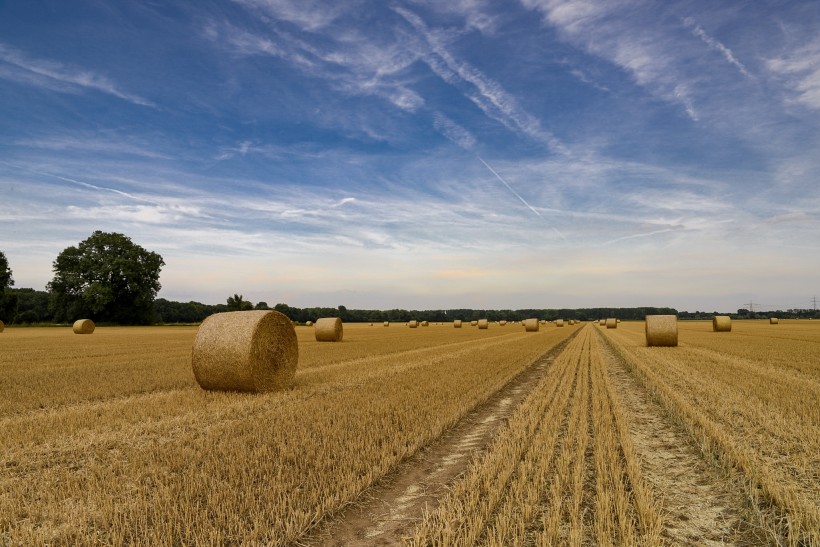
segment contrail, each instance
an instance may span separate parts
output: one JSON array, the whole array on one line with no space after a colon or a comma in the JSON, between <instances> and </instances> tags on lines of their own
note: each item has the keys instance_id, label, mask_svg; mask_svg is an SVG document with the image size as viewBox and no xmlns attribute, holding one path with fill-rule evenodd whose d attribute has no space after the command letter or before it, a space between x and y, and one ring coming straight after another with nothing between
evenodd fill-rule
<instances>
[{"instance_id":1,"label":"contrail","mask_svg":"<svg viewBox=\"0 0 820 547\"><path fill-rule=\"evenodd\" d=\"M528 208L539 217L542 215L534 208L520 195L485 161L479 156L476 157L491 171L500 182L514 195ZM562 239L566 241L565 237L561 231L554 227L551 229Z\"/></svg>"}]
</instances>

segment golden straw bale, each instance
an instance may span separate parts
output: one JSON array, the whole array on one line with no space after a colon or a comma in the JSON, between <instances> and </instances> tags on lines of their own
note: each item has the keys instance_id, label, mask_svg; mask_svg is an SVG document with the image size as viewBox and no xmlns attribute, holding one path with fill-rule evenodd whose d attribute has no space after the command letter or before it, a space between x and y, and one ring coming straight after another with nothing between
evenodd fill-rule
<instances>
[{"instance_id":1,"label":"golden straw bale","mask_svg":"<svg viewBox=\"0 0 820 547\"><path fill-rule=\"evenodd\" d=\"M678 346L678 336L677 317L674 315L647 315L645 318L645 325L646 343L648 347L657 346Z\"/></svg>"},{"instance_id":2,"label":"golden straw bale","mask_svg":"<svg viewBox=\"0 0 820 547\"><path fill-rule=\"evenodd\" d=\"M385 327L389 327L389 321L384 321L383 326Z\"/></svg>"},{"instance_id":3,"label":"golden straw bale","mask_svg":"<svg viewBox=\"0 0 820 547\"><path fill-rule=\"evenodd\" d=\"M472 320L470 323L471 326L476 326L478 325L478 321L476 320Z\"/></svg>"},{"instance_id":4,"label":"golden straw bale","mask_svg":"<svg viewBox=\"0 0 820 547\"><path fill-rule=\"evenodd\" d=\"M210 390L261 392L284 389L290 386L295 375L298 362L298 344L294 326L286 316L273 309L217 313L207 317L199 327L193 344L192 365L195 378L203 389Z\"/></svg>"},{"instance_id":5,"label":"golden straw bale","mask_svg":"<svg viewBox=\"0 0 820 547\"><path fill-rule=\"evenodd\" d=\"M417 328L418 326L418 321L416 320L412 320L408 322L409 329L410 328Z\"/></svg>"},{"instance_id":6,"label":"golden straw bale","mask_svg":"<svg viewBox=\"0 0 820 547\"><path fill-rule=\"evenodd\" d=\"M498 322L500 326L506 326L507 322L506 320L501 320Z\"/></svg>"},{"instance_id":7,"label":"golden straw bale","mask_svg":"<svg viewBox=\"0 0 820 547\"><path fill-rule=\"evenodd\" d=\"M484 329L488 329L489 324L487 319L479 319L477 323L478 328L483 330Z\"/></svg>"},{"instance_id":8,"label":"golden straw bale","mask_svg":"<svg viewBox=\"0 0 820 547\"><path fill-rule=\"evenodd\" d=\"M617 328L617 320L614 318L607 318L605 323L607 329L613 329Z\"/></svg>"},{"instance_id":9,"label":"golden straw bale","mask_svg":"<svg viewBox=\"0 0 820 547\"><path fill-rule=\"evenodd\" d=\"M429 326L429 322L425 320L426 321L422 321L421 324L422 327L426 327Z\"/></svg>"},{"instance_id":10,"label":"golden straw bale","mask_svg":"<svg viewBox=\"0 0 820 547\"><path fill-rule=\"evenodd\" d=\"M712 323L712 327L714 332L730 332L732 328L731 320L730 316L713 316Z\"/></svg>"},{"instance_id":11,"label":"golden straw bale","mask_svg":"<svg viewBox=\"0 0 820 547\"><path fill-rule=\"evenodd\" d=\"M313 321L308 321L304 324L309 327L312 326L313 326Z\"/></svg>"},{"instance_id":12,"label":"golden straw bale","mask_svg":"<svg viewBox=\"0 0 820 547\"><path fill-rule=\"evenodd\" d=\"M771 317L769 320L770 324L777 324L779 323L779 319L776 317Z\"/></svg>"},{"instance_id":13,"label":"golden straw bale","mask_svg":"<svg viewBox=\"0 0 820 547\"><path fill-rule=\"evenodd\" d=\"M454 328L461 328L462 326L462 320L454 320L453 323Z\"/></svg>"},{"instance_id":14,"label":"golden straw bale","mask_svg":"<svg viewBox=\"0 0 820 547\"><path fill-rule=\"evenodd\" d=\"M555 320L556 327L563 327L564 325L564 320L563 319L559 319Z\"/></svg>"},{"instance_id":15,"label":"golden straw bale","mask_svg":"<svg viewBox=\"0 0 820 547\"><path fill-rule=\"evenodd\" d=\"M91 334L95 331L95 326L94 322L90 319L79 319L74 322L72 329L75 334Z\"/></svg>"},{"instance_id":16,"label":"golden straw bale","mask_svg":"<svg viewBox=\"0 0 820 547\"><path fill-rule=\"evenodd\" d=\"M340 342L343 338L343 327L341 318L337 317L331 317L329 318L318 318L315 324L315 337L316 341L325 342Z\"/></svg>"},{"instance_id":17,"label":"golden straw bale","mask_svg":"<svg viewBox=\"0 0 820 547\"><path fill-rule=\"evenodd\" d=\"M606 324L606 319L599 319L598 324L599 322L599 326L605 326Z\"/></svg>"},{"instance_id":18,"label":"golden straw bale","mask_svg":"<svg viewBox=\"0 0 820 547\"><path fill-rule=\"evenodd\" d=\"M531 318L524 321L525 332L538 332L540 326L539 322L537 318Z\"/></svg>"}]
</instances>

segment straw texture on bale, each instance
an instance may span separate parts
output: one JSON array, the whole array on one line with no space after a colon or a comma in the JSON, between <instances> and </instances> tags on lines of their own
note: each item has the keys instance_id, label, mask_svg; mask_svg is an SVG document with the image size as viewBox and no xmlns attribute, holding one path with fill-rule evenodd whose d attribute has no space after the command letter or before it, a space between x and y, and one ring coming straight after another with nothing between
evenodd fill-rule
<instances>
[{"instance_id":1,"label":"straw texture on bale","mask_svg":"<svg viewBox=\"0 0 820 547\"><path fill-rule=\"evenodd\" d=\"M315 326L315 337L316 341L325 342L340 342L343 338L343 327L341 318L335 317L323 318L317 319Z\"/></svg>"},{"instance_id":2,"label":"straw texture on bale","mask_svg":"<svg viewBox=\"0 0 820 547\"><path fill-rule=\"evenodd\" d=\"M74 322L72 329L75 334L91 334L95 331L95 326L94 322L90 319L79 319Z\"/></svg>"},{"instance_id":3,"label":"straw texture on bale","mask_svg":"<svg viewBox=\"0 0 820 547\"><path fill-rule=\"evenodd\" d=\"M563 327L564 325L564 323L563 319L557 319L555 322L556 326L559 327Z\"/></svg>"},{"instance_id":4,"label":"straw texture on bale","mask_svg":"<svg viewBox=\"0 0 820 547\"><path fill-rule=\"evenodd\" d=\"M540 327L539 321L535 318L531 318L524 321L525 332L538 332Z\"/></svg>"},{"instance_id":5,"label":"straw texture on bale","mask_svg":"<svg viewBox=\"0 0 820 547\"><path fill-rule=\"evenodd\" d=\"M5 326L2 320L0 320L0 332L1 334L4 330Z\"/></svg>"},{"instance_id":6,"label":"straw texture on bale","mask_svg":"<svg viewBox=\"0 0 820 547\"><path fill-rule=\"evenodd\" d=\"M617 320L614 318L607 318L605 323L607 329L612 329L617 328Z\"/></svg>"},{"instance_id":7,"label":"straw texture on bale","mask_svg":"<svg viewBox=\"0 0 820 547\"><path fill-rule=\"evenodd\" d=\"M426 327L429 326L429 322L427 321L422 321L421 324L422 327Z\"/></svg>"},{"instance_id":8,"label":"straw texture on bale","mask_svg":"<svg viewBox=\"0 0 820 547\"><path fill-rule=\"evenodd\" d=\"M772 324L777 324L779 323L779 319L775 317L771 317L769 321L771 325Z\"/></svg>"},{"instance_id":9,"label":"straw texture on bale","mask_svg":"<svg viewBox=\"0 0 820 547\"><path fill-rule=\"evenodd\" d=\"M732 328L731 322L731 318L728 316L713 316L712 322L713 332L730 332Z\"/></svg>"},{"instance_id":10,"label":"straw texture on bale","mask_svg":"<svg viewBox=\"0 0 820 547\"><path fill-rule=\"evenodd\" d=\"M272 309L218 313L207 317L199 327L193 344L192 361L194 375L201 388L208 390L263 392L284 389L290 386L295 375L298 362L298 345L295 329L292 322L284 315Z\"/></svg>"},{"instance_id":11,"label":"straw texture on bale","mask_svg":"<svg viewBox=\"0 0 820 547\"><path fill-rule=\"evenodd\" d=\"M476 320L472 320L470 323L471 326L476 326L478 325L478 321Z\"/></svg>"},{"instance_id":12,"label":"straw texture on bale","mask_svg":"<svg viewBox=\"0 0 820 547\"><path fill-rule=\"evenodd\" d=\"M416 320L412 320L408 322L409 329L410 328L417 328L418 326L418 321Z\"/></svg>"},{"instance_id":13,"label":"straw texture on bale","mask_svg":"<svg viewBox=\"0 0 820 547\"><path fill-rule=\"evenodd\" d=\"M678 338L677 317L674 315L647 315L645 318L645 324L646 342L647 346L678 346Z\"/></svg>"},{"instance_id":14,"label":"straw texture on bale","mask_svg":"<svg viewBox=\"0 0 820 547\"><path fill-rule=\"evenodd\" d=\"M488 329L488 320L486 319L482 319L478 320L477 325L479 329Z\"/></svg>"},{"instance_id":15,"label":"straw texture on bale","mask_svg":"<svg viewBox=\"0 0 820 547\"><path fill-rule=\"evenodd\" d=\"M454 320L453 323L454 328L461 328L462 326L462 320Z\"/></svg>"}]
</instances>

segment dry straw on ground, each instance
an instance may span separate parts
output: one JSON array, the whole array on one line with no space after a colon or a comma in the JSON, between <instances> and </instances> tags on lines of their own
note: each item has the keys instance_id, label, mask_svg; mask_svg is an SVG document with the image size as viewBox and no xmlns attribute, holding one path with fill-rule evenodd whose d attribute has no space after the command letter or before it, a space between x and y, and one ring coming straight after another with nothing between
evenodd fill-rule
<instances>
[{"instance_id":1,"label":"dry straw on ground","mask_svg":"<svg viewBox=\"0 0 820 547\"><path fill-rule=\"evenodd\" d=\"M712 323L712 327L714 332L730 332L732 328L731 319L729 316L723 316L717 315L713 316Z\"/></svg>"},{"instance_id":2,"label":"dry straw on ground","mask_svg":"<svg viewBox=\"0 0 820 547\"><path fill-rule=\"evenodd\" d=\"M248 311L219 313L208 316L199 327L193 344L192 359L193 372L198 383L205 390L261 392L283 389L290 386L294 377L298 361L298 342L293 324L284 314L271 310Z\"/></svg>"},{"instance_id":3,"label":"dry straw on ground","mask_svg":"<svg viewBox=\"0 0 820 547\"><path fill-rule=\"evenodd\" d=\"M605 323L607 329L612 329L617 328L617 320L614 318L607 318Z\"/></svg>"},{"instance_id":4,"label":"dry straw on ground","mask_svg":"<svg viewBox=\"0 0 820 547\"><path fill-rule=\"evenodd\" d=\"M777 324L779 323L779 319L775 317L771 317L769 320L770 324Z\"/></svg>"},{"instance_id":5,"label":"dry straw on ground","mask_svg":"<svg viewBox=\"0 0 820 547\"><path fill-rule=\"evenodd\" d=\"M325 342L340 342L343 338L343 327L341 319L337 317L333 317L329 318L321 318L316 320L315 327L315 337L316 341Z\"/></svg>"},{"instance_id":6,"label":"dry straw on ground","mask_svg":"<svg viewBox=\"0 0 820 547\"><path fill-rule=\"evenodd\" d=\"M488 329L489 324L487 319L480 319L477 324L478 328L483 330L484 329Z\"/></svg>"},{"instance_id":7,"label":"dry straw on ground","mask_svg":"<svg viewBox=\"0 0 820 547\"><path fill-rule=\"evenodd\" d=\"M564 323L563 319L557 319L555 322L556 326L559 327L563 327L564 325Z\"/></svg>"},{"instance_id":8,"label":"dry straw on ground","mask_svg":"<svg viewBox=\"0 0 820 547\"><path fill-rule=\"evenodd\" d=\"M454 328L461 328L462 326L462 320L454 320L453 323Z\"/></svg>"},{"instance_id":9,"label":"dry straw on ground","mask_svg":"<svg viewBox=\"0 0 820 547\"><path fill-rule=\"evenodd\" d=\"M524 321L525 332L539 332L539 322L537 318L532 318Z\"/></svg>"},{"instance_id":10,"label":"dry straw on ground","mask_svg":"<svg viewBox=\"0 0 820 547\"><path fill-rule=\"evenodd\" d=\"M677 317L674 315L647 315L645 318L645 324L646 342L647 346L678 346L678 336Z\"/></svg>"},{"instance_id":11,"label":"dry straw on ground","mask_svg":"<svg viewBox=\"0 0 820 547\"><path fill-rule=\"evenodd\" d=\"M95 331L95 326L94 322L90 319L79 319L74 322L72 329L75 334L91 334Z\"/></svg>"}]
</instances>

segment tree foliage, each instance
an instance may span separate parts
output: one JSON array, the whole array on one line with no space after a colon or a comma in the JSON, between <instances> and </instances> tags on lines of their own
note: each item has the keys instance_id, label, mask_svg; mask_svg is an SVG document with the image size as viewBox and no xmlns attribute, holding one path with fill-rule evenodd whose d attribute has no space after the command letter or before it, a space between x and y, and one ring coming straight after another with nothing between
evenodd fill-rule
<instances>
[{"instance_id":1,"label":"tree foliage","mask_svg":"<svg viewBox=\"0 0 820 547\"><path fill-rule=\"evenodd\" d=\"M74 246L64 249L53 263L54 277L47 287L51 294L51 305L56 321L72 321L81 317L88 317L95 321L122 324L150 324L153 320L153 302L160 287L159 274L164 262L161 256L134 243L124 234L95 231L89 238Z\"/></svg>"},{"instance_id":2,"label":"tree foliage","mask_svg":"<svg viewBox=\"0 0 820 547\"><path fill-rule=\"evenodd\" d=\"M9 290L14 284L11 268L10 268L6 257L4 253L0 250L0 320L9 321L12 319L12 315L16 305L16 296Z\"/></svg>"},{"instance_id":3,"label":"tree foliage","mask_svg":"<svg viewBox=\"0 0 820 547\"><path fill-rule=\"evenodd\" d=\"M235 294L227 298L227 307L229 311L245 311L252 310L254 306L251 302L244 300L244 296L239 294Z\"/></svg>"}]
</instances>

